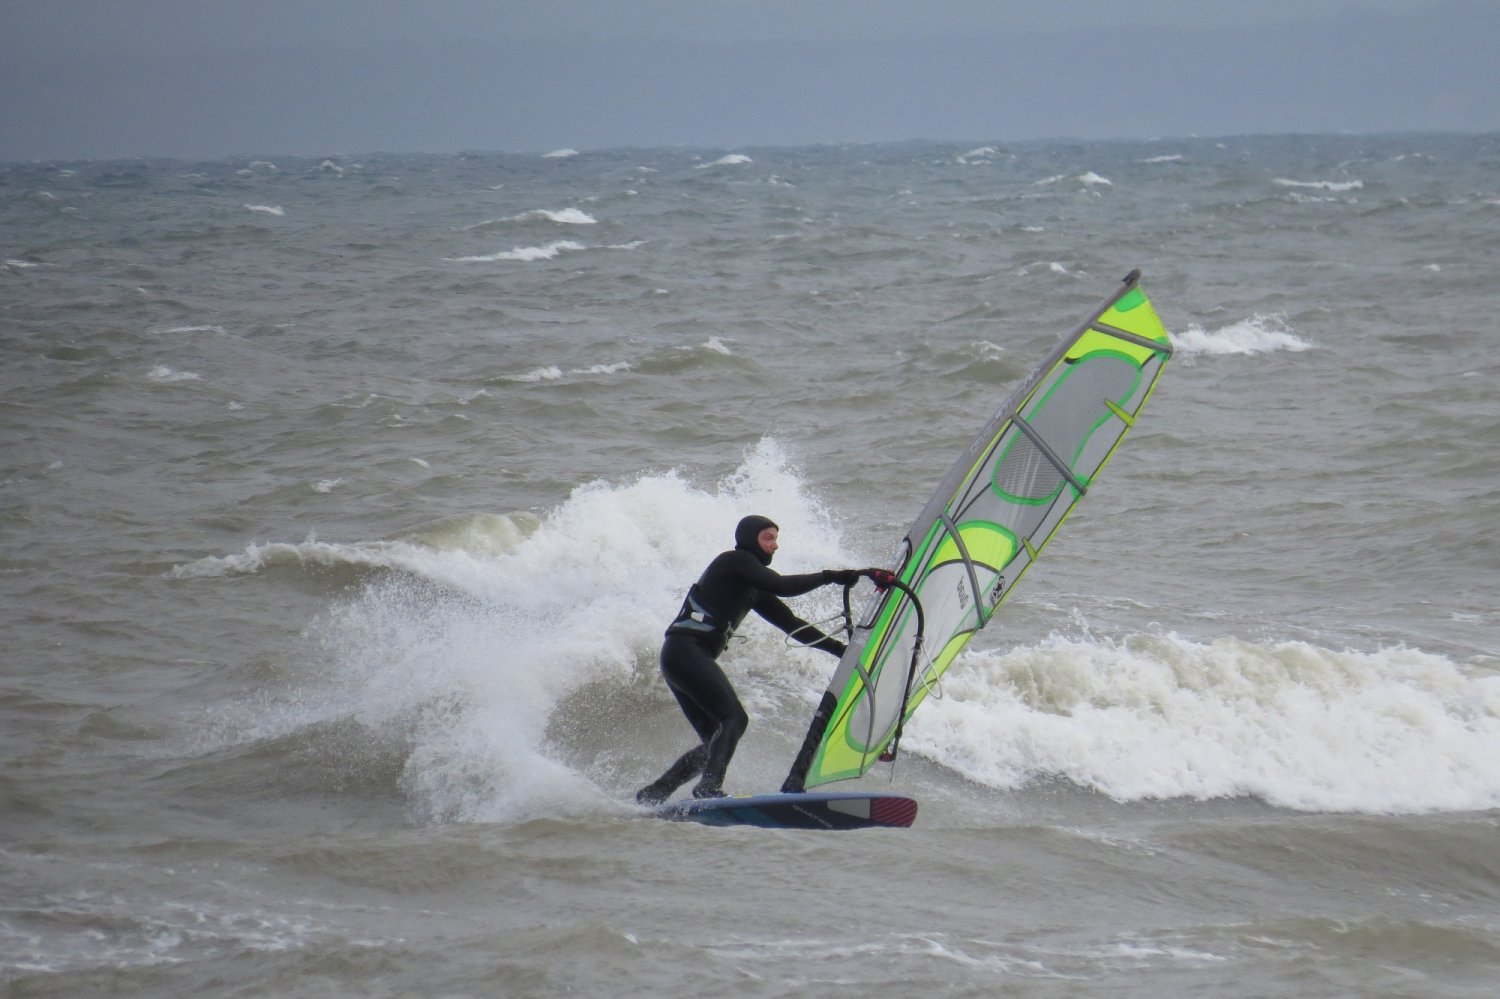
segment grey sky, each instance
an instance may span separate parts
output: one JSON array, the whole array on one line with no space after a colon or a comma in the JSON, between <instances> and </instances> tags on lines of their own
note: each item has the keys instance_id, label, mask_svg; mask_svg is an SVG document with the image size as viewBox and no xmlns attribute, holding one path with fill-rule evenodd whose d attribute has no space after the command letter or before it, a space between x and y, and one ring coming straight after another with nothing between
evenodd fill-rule
<instances>
[{"instance_id":1,"label":"grey sky","mask_svg":"<svg viewBox=\"0 0 1500 999\"><path fill-rule=\"evenodd\" d=\"M675 144L722 146L920 139L1000 141L1059 136L1096 137L1327 131L1500 130L1500 3L1490 0L1053 0L1044 3L995 0L272 0L235 4L186 0L0 0L0 159L473 150L532 150Z\"/></svg>"}]
</instances>

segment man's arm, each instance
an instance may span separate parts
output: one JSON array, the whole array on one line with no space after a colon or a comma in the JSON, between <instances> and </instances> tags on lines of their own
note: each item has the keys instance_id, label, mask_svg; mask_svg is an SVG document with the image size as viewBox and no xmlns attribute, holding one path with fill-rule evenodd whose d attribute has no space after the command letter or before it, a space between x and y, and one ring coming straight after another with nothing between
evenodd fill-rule
<instances>
[{"instance_id":1,"label":"man's arm","mask_svg":"<svg viewBox=\"0 0 1500 999\"><path fill-rule=\"evenodd\" d=\"M763 618L784 632L795 637L804 644L839 657L843 655L845 648L844 644L831 637L799 617L783 602L769 593L760 592L753 609Z\"/></svg>"}]
</instances>

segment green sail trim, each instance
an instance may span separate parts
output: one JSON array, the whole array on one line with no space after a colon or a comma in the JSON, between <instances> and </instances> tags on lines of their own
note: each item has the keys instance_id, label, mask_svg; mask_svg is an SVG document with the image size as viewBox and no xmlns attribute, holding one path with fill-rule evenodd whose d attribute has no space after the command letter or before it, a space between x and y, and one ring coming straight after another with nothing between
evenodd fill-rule
<instances>
[{"instance_id":1,"label":"green sail trim","mask_svg":"<svg viewBox=\"0 0 1500 999\"><path fill-rule=\"evenodd\" d=\"M1138 418L1172 352L1171 340L1133 271L1111 298L1065 337L1012 394L951 469L906 534L894 572L920 602L926 622L922 648L916 656L917 614L910 595L896 588L876 596L861 615L823 701L833 705L816 720L808 741L824 726L804 779L808 787L861 776L890 748L902 726L979 629L990 620L1072 511Z\"/></svg>"}]
</instances>

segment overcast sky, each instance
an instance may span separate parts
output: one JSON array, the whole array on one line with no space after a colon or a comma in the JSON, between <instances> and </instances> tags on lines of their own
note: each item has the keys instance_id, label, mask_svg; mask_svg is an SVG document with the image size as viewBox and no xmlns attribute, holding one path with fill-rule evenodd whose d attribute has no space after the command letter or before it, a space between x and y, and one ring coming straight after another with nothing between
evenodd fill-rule
<instances>
[{"instance_id":1,"label":"overcast sky","mask_svg":"<svg viewBox=\"0 0 1500 999\"><path fill-rule=\"evenodd\" d=\"M253 0L0 0L0 160L481 150L525 151L667 145L718 147L934 139L985 142L1057 137L1141 137L1320 131L1500 130L1500 0L729 0Z\"/></svg>"}]
</instances>

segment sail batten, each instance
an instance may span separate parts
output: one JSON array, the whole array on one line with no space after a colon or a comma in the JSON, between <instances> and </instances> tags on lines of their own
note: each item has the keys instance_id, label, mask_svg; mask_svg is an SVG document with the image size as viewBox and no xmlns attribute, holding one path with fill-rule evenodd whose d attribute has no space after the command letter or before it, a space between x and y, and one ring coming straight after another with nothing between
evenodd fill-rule
<instances>
[{"instance_id":1,"label":"sail batten","mask_svg":"<svg viewBox=\"0 0 1500 999\"><path fill-rule=\"evenodd\" d=\"M1173 350L1171 344L1163 344L1156 341L1110 325L1096 322L1092 324L1091 328L1105 334L1152 349L1161 351L1169 356Z\"/></svg>"},{"instance_id":2,"label":"sail batten","mask_svg":"<svg viewBox=\"0 0 1500 999\"><path fill-rule=\"evenodd\" d=\"M1081 496L1086 494L1087 489L1073 474L1069 467L1051 448L1043 437L1022 418L1018 415L1013 418L1014 424L1026 435L1042 454Z\"/></svg>"},{"instance_id":3,"label":"sail batten","mask_svg":"<svg viewBox=\"0 0 1500 999\"><path fill-rule=\"evenodd\" d=\"M899 584L874 598L858 620L789 780L810 787L863 775L899 738L901 728L975 634L987 624L1046 547L1135 422L1172 352L1171 340L1132 271L1118 291L1058 343L1000 407L938 485L904 537L893 571Z\"/></svg>"}]
</instances>

